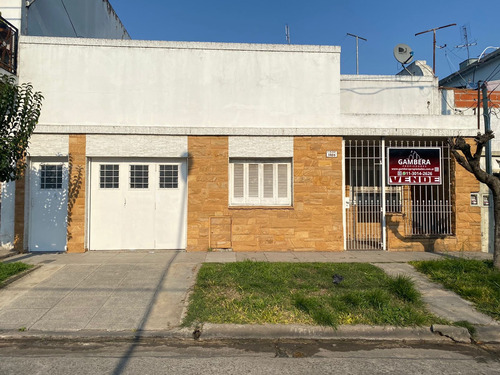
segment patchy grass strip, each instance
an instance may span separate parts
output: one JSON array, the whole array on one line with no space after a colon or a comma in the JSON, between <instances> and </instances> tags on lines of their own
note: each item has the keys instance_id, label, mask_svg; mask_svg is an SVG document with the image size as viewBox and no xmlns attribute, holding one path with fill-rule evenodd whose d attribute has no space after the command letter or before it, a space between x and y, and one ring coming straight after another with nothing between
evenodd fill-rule
<instances>
[{"instance_id":1,"label":"patchy grass strip","mask_svg":"<svg viewBox=\"0 0 500 375\"><path fill-rule=\"evenodd\" d=\"M11 277L17 274L33 267L32 265L27 264L20 262L15 262L13 263L0 263L0 287L4 282L4 281Z\"/></svg>"},{"instance_id":2,"label":"patchy grass strip","mask_svg":"<svg viewBox=\"0 0 500 375\"><path fill-rule=\"evenodd\" d=\"M410 279L402 276L391 278L380 269L370 264L350 263L341 264L325 263L274 263L245 261L225 264L204 264L199 271L197 282L191 295L189 308L183 324L187 326L207 322L214 323L253 324L271 323L276 324L312 324L336 327L342 324L361 324L407 326L417 326L435 323L446 323L425 310L421 297ZM334 285L333 278L335 274L344 277L340 283Z\"/></svg>"},{"instance_id":3,"label":"patchy grass strip","mask_svg":"<svg viewBox=\"0 0 500 375\"><path fill-rule=\"evenodd\" d=\"M478 310L492 317L497 320L500 320L500 271L494 268L492 261L486 261L457 258L459 259L449 259L434 261L420 261L410 262L417 270L429 276L430 279L443 285L444 287L453 291L465 299L473 302Z\"/></svg>"}]
</instances>

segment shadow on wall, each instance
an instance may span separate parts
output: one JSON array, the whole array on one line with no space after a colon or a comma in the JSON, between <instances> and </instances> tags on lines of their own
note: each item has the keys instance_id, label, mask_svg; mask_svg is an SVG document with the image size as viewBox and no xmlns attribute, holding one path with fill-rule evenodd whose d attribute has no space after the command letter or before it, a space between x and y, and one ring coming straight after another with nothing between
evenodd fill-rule
<instances>
[{"instance_id":1,"label":"shadow on wall","mask_svg":"<svg viewBox=\"0 0 500 375\"><path fill-rule=\"evenodd\" d=\"M83 181L83 169L80 165L75 168L71 155L66 165L65 161L32 163L29 172L29 205L28 209L29 215L29 234L28 242L30 250L53 251L64 251L67 242L71 237L68 227L71 222L71 218L74 213L76 201L80 193Z\"/></svg>"},{"instance_id":2,"label":"shadow on wall","mask_svg":"<svg viewBox=\"0 0 500 375\"><path fill-rule=\"evenodd\" d=\"M11 250L14 246L14 240L13 236L14 228L14 216L9 214L9 212L2 212L2 205L4 211L10 211L9 208L13 206L12 198L14 200L14 189L12 185L1 181L0 186L0 248L5 249Z\"/></svg>"},{"instance_id":3,"label":"shadow on wall","mask_svg":"<svg viewBox=\"0 0 500 375\"><path fill-rule=\"evenodd\" d=\"M387 215L386 218L387 222L387 226L396 238L403 243L409 248L414 248L416 244L420 244L420 247L424 249L425 252L436 252L435 246L437 241L449 237L446 235L442 235L438 234L417 236L406 236L400 228L402 223L402 222L394 220L392 215Z\"/></svg>"},{"instance_id":4,"label":"shadow on wall","mask_svg":"<svg viewBox=\"0 0 500 375\"><path fill-rule=\"evenodd\" d=\"M70 155L68 162L68 192L67 215L67 240L72 239L72 234L69 229L72 221L76 201L80 194L81 189L83 181L83 167L79 165L75 167L72 155Z\"/></svg>"},{"instance_id":5,"label":"shadow on wall","mask_svg":"<svg viewBox=\"0 0 500 375\"><path fill-rule=\"evenodd\" d=\"M186 164L186 171L182 167L180 171L181 177L184 182L183 187L183 191L181 196L182 202L180 215L179 219L181 223L186 223L186 226L182 225L179 227L185 228L185 232L181 235L178 236L177 245L177 249L181 249L187 247L187 210L188 188L188 177L194 164L194 160L191 153L188 152L185 156ZM183 239L185 239L185 244Z\"/></svg>"}]
</instances>

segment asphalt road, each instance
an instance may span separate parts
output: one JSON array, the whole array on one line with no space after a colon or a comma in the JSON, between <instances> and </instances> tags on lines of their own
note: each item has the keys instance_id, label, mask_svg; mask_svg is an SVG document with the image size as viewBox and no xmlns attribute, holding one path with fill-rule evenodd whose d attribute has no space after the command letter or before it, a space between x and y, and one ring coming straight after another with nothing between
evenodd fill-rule
<instances>
[{"instance_id":1,"label":"asphalt road","mask_svg":"<svg viewBox=\"0 0 500 375\"><path fill-rule=\"evenodd\" d=\"M167 341L160 339L148 339L144 341L113 341L85 342L58 340L22 340L0 341L0 374L72 374L208 374L397 374L500 374L500 347L480 347L472 345L451 344L429 345L394 342L324 341L265 341L223 342Z\"/></svg>"}]
</instances>

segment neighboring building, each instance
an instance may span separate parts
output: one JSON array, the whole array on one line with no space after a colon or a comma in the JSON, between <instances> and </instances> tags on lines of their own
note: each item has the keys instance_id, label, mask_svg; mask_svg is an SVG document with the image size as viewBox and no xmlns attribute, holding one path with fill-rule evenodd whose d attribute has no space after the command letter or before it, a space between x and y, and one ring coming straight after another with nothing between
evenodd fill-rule
<instances>
[{"instance_id":1,"label":"neighboring building","mask_svg":"<svg viewBox=\"0 0 500 375\"><path fill-rule=\"evenodd\" d=\"M131 39L125 28L113 9L108 0L70 0L58 1L36 0L2 0L0 11L3 17L20 31L22 35L40 36L115 39Z\"/></svg>"},{"instance_id":2,"label":"neighboring building","mask_svg":"<svg viewBox=\"0 0 500 375\"><path fill-rule=\"evenodd\" d=\"M19 34L17 28L6 20L2 18L0 13L0 73L5 74L16 74L17 70L17 50Z\"/></svg>"},{"instance_id":3,"label":"neighboring building","mask_svg":"<svg viewBox=\"0 0 500 375\"><path fill-rule=\"evenodd\" d=\"M478 85L478 82L486 82L499 81L500 85L500 48L496 47L490 47L496 50L493 52L482 55L478 58L471 58L466 60L460 64L460 69L456 72L440 80L439 83L439 87L450 87L470 89L477 89Z\"/></svg>"},{"instance_id":4,"label":"neighboring building","mask_svg":"<svg viewBox=\"0 0 500 375\"><path fill-rule=\"evenodd\" d=\"M443 113L464 116L476 117L478 131L484 131L483 122L483 108L484 102L482 94L482 89L478 90L482 85L486 84L488 96L488 105L491 128L498 136L500 128L500 49L496 47L487 47L481 56L463 61L458 71L438 81L442 95ZM482 211L482 223L481 230L483 241L483 249L492 249L493 245L489 239L493 234L493 225L488 224L493 218L489 209L484 203L487 199L489 190L486 185L481 184L478 196L483 206ZM497 137L491 141L492 159L492 173L500 173L500 139ZM490 48L495 51L485 54Z\"/></svg>"},{"instance_id":5,"label":"neighboring building","mask_svg":"<svg viewBox=\"0 0 500 375\"><path fill-rule=\"evenodd\" d=\"M279 251L336 251L361 249L481 251L481 206L471 204L471 193L479 192L479 183L452 159L446 139L459 134L472 138L477 131L475 117L443 115L437 79L431 74L419 76L341 76L339 46L272 45L111 40L23 36L20 43L19 81L30 81L45 97L39 125L31 141L27 178L6 187L2 211L2 240L4 244L14 243L19 250L82 252L88 250L139 249L185 249L192 252L216 249ZM432 165L423 171L414 166L410 176L404 165L425 165Z\"/></svg>"}]
</instances>

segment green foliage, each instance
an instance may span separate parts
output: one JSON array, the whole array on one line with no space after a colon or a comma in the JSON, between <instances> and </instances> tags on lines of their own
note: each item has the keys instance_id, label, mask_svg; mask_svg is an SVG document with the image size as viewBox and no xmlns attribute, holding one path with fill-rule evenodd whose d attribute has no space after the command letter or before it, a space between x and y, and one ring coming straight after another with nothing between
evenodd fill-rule
<instances>
[{"instance_id":1,"label":"green foliage","mask_svg":"<svg viewBox=\"0 0 500 375\"><path fill-rule=\"evenodd\" d=\"M26 166L25 157L30 138L34 130L40 116L43 97L39 92L34 92L32 85L28 83L17 85L14 77L6 75L0 75L0 181L3 182L15 180L20 178Z\"/></svg>"},{"instance_id":2,"label":"green foliage","mask_svg":"<svg viewBox=\"0 0 500 375\"><path fill-rule=\"evenodd\" d=\"M458 294L462 297L474 303L478 310L492 317L497 320L500 320L500 271L493 266L493 262L487 261L464 259L449 259L433 261L410 262L414 267L421 272L427 275L434 281L440 283L446 288L451 290Z\"/></svg>"},{"instance_id":3,"label":"green foliage","mask_svg":"<svg viewBox=\"0 0 500 375\"><path fill-rule=\"evenodd\" d=\"M33 267L34 266L23 263L19 262L14 262L16 263L0 263L0 285L7 279L12 276L23 271Z\"/></svg>"},{"instance_id":4,"label":"green foliage","mask_svg":"<svg viewBox=\"0 0 500 375\"><path fill-rule=\"evenodd\" d=\"M414 303L418 303L420 300L420 294L415 287L410 277L399 275L392 279L389 284L390 290L399 298L406 301Z\"/></svg>"},{"instance_id":5,"label":"green foliage","mask_svg":"<svg viewBox=\"0 0 500 375\"><path fill-rule=\"evenodd\" d=\"M474 336L476 332L476 327L471 323L465 320L463 321L458 321L453 323L453 325L466 328L471 336L475 337Z\"/></svg>"},{"instance_id":6,"label":"green foliage","mask_svg":"<svg viewBox=\"0 0 500 375\"><path fill-rule=\"evenodd\" d=\"M348 263L343 264L321 263L275 263L246 261L226 264L204 264L200 270L190 303L184 325L188 326L196 322L253 324L251 323L314 324L334 327L341 324L373 324L407 326L420 325L441 322L425 310L419 294L414 287L411 280L403 277L391 278L380 269L370 264ZM343 275L344 279L338 286L332 283L333 274Z\"/></svg>"}]
</instances>

